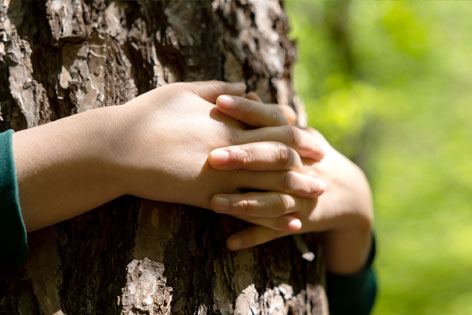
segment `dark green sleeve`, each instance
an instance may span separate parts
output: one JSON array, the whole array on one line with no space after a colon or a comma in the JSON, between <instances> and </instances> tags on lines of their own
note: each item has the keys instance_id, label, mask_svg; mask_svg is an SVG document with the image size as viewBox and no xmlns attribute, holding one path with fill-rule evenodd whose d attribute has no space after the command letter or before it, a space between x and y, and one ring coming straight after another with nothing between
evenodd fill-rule
<instances>
[{"instance_id":1,"label":"dark green sleeve","mask_svg":"<svg viewBox=\"0 0 472 315\"><path fill-rule=\"evenodd\" d=\"M331 315L365 315L370 314L374 303L377 291L377 283L375 274L372 265L375 255L375 238L373 237L372 245L368 260L364 268L357 273L353 275L346 276L329 273L327 273L327 293L330 312Z\"/></svg>"},{"instance_id":2,"label":"dark green sleeve","mask_svg":"<svg viewBox=\"0 0 472 315\"><path fill-rule=\"evenodd\" d=\"M0 134L0 258L2 262L11 263L20 263L25 259L27 251L27 235L22 216L19 201L18 189L13 155L12 142L13 130L9 130Z\"/></svg>"}]
</instances>

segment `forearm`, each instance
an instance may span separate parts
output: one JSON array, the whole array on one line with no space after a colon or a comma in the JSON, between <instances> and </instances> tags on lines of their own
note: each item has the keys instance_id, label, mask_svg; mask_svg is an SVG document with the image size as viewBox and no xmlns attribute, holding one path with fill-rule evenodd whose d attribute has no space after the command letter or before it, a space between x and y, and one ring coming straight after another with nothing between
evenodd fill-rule
<instances>
[{"instance_id":1,"label":"forearm","mask_svg":"<svg viewBox=\"0 0 472 315\"><path fill-rule=\"evenodd\" d=\"M358 271L364 266L370 252L372 240L372 233L370 225L366 224L362 226L354 226L347 228L325 232L322 237L321 241L327 269L330 272L338 274L352 274Z\"/></svg>"},{"instance_id":2,"label":"forearm","mask_svg":"<svg viewBox=\"0 0 472 315\"><path fill-rule=\"evenodd\" d=\"M328 271L339 274L352 274L358 271L365 265L371 246L371 240L373 220L373 206L371 193L368 181L364 173L359 167L336 151L332 151L327 168L320 173L320 178L327 180L329 185L327 193L319 199L318 206L331 214L333 219L329 224L328 230L323 233L322 244L326 258L326 262Z\"/></svg>"},{"instance_id":3,"label":"forearm","mask_svg":"<svg viewBox=\"0 0 472 315\"><path fill-rule=\"evenodd\" d=\"M73 217L92 209L121 195L115 171L105 157L109 156L110 148L109 134L113 131L115 106L90 111L69 117L37 127L17 132L13 136L13 148L19 191L20 202L24 221L28 232L42 228Z\"/></svg>"}]
</instances>

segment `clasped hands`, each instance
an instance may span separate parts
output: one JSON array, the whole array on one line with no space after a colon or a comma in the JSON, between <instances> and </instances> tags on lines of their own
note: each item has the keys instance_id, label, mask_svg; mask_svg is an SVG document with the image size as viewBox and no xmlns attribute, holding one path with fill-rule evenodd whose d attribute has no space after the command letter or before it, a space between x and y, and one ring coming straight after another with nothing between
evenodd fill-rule
<instances>
[{"instance_id":1,"label":"clasped hands","mask_svg":"<svg viewBox=\"0 0 472 315\"><path fill-rule=\"evenodd\" d=\"M127 193L150 199L189 204L231 215L252 223L254 227L230 238L227 244L230 249L237 250L257 245L283 235L300 231L305 223L301 221L315 208L317 197L324 192L326 185L322 180L309 174L302 159L317 163L324 157L322 138L312 130L304 130L292 125L296 116L289 106L263 104L253 92L244 97L245 85L214 82L177 83L156 89L138 97L124 106L130 111L129 116L140 112L144 114L138 121L146 131L129 137L139 141L135 147L122 150L133 154L125 164L129 165L131 160L140 161L132 167L132 173L140 175L131 181ZM154 153L149 145L142 146L141 141L145 143L158 142ZM149 159L135 156L143 154L141 147L145 149ZM158 99L166 100L158 106L152 103ZM158 169L161 174L153 174ZM138 167L143 171L135 172ZM135 129L131 127L123 130Z\"/></svg>"},{"instance_id":2,"label":"clasped hands","mask_svg":"<svg viewBox=\"0 0 472 315\"><path fill-rule=\"evenodd\" d=\"M135 113L143 112L140 123L148 121L156 126L166 126L164 131L144 128L149 132L133 137L146 143L161 142L145 162L141 159L138 167L150 170L156 169L155 160L165 161L166 168L160 174L147 180L141 176L132 181L129 193L150 199L189 204L234 216L254 225L231 236L227 241L228 249L239 250L267 242L276 238L295 233L324 232L322 242L326 247L326 257L332 270L346 273L355 271L361 267L370 247L372 212L370 189L363 173L356 165L332 148L320 133L310 128L304 129L293 126L296 118L294 111L288 106L263 104L253 92L243 97L245 85L212 81L173 84L148 92L125 105ZM158 106L153 103L159 99L166 100ZM139 149L125 150L140 155ZM158 183L164 178L168 178L165 186ZM151 111L137 108L150 107Z\"/></svg>"},{"instance_id":3,"label":"clasped hands","mask_svg":"<svg viewBox=\"0 0 472 315\"><path fill-rule=\"evenodd\" d=\"M27 231L33 231L79 215L122 195L128 194L147 199L191 205L234 216L254 225L233 235L226 242L231 250L245 249L292 233L320 232L328 268L336 272L349 273L361 268L369 251L372 216L372 207L369 187L364 175L358 167L332 148L322 135L312 129L302 129L294 126L295 114L288 106L263 104L253 92L243 97L246 88L244 84L211 81L170 84L147 92L122 105L100 108L61 119L41 126L13 133L13 147L22 212Z\"/></svg>"}]
</instances>

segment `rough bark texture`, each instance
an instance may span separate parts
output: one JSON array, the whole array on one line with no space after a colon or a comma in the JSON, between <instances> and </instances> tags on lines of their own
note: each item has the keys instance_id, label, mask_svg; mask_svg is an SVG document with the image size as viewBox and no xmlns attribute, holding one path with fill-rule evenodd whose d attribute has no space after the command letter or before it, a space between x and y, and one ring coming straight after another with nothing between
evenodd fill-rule
<instances>
[{"instance_id":1,"label":"rough bark texture","mask_svg":"<svg viewBox=\"0 0 472 315\"><path fill-rule=\"evenodd\" d=\"M216 79L235 81L243 80L266 101L294 104L291 73L295 50L287 36L288 24L280 2L275 0L152 1L58 0L39 1L0 0L0 130L28 128L93 108L123 103L145 91L171 82ZM304 244L301 238L285 238L254 249L233 253L226 250L224 244L225 238L244 224L233 219L190 207L145 201L126 196L78 218L29 235L30 252L26 264L4 267L0 276L0 314L158 314L326 314L326 301L320 278L322 272L319 261L310 262L302 258Z\"/></svg>"}]
</instances>

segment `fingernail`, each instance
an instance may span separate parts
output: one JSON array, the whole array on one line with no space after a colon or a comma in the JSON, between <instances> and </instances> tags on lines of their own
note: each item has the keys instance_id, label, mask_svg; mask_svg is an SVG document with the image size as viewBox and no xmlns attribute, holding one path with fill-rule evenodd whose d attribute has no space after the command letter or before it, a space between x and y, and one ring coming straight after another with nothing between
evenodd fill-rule
<instances>
[{"instance_id":1,"label":"fingernail","mask_svg":"<svg viewBox=\"0 0 472 315\"><path fill-rule=\"evenodd\" d=\"M313 197L317 197L324 193L326 189L327 186L325 182L317 178L315 178L311 177L308 181L309 185L304 186L308 188L307 192L306 190L308 196Z\"/></svg>"},{"instance_id":2,"label":"fingernail","mask_svg":"<svg viewBox=\"0 0 472 315\"><path fill-rule=\"evenodd\" d=\"M301 229L302 225L301 221L298 219L292 219L288 224L288 228L289 226L290 231L297 231Z\"/></svg>"},{"instance_id":3,"label":"fingernail","mask_svg":"<svg viewBox=\"0 0 472 315\"><path fill-rule=\"evenodd\" d=\"M232 84L238 89L246 89L246 84L242 82L232 82L234 83L230 83Z\"/></svg>"},{"instance_id":4,"label":"fingernail","mask_svg":"<svg viewBox=\"0 0 472 315\"><path fill-rule=\"evenodd\" d=\"M321 148L320 148L316 151L315 152L316 160L320 161L324 158L325 154L323 149Z\"/></svg>"},{"instance_id":5,"label":"fingernail","mask_svg":"<svg viewBox=\"0 0 472 315\"><path fill-rule=\"evenodd\" d=\"M323 181L319 180L319 190L320 190L319 194L321 194L325 192L327 187L326 183Z\"/></svg>"},{"instance_id":6,"label":"fingernail","mask_svg":"<svg viewBox=\"0 0 472 315\"><path fill-rule=\"evenodd\" d=\"M318 147L303 151L300 154L315 161L320 161L324 158L325 154L323 148Z\"/></svg>"},{"instance_id":7,"label":"fingernail","mask_svg":"<svg viewBox=\"0 0 472 315\"><path fill-rule=\"evenodd\" d=\"M241 247L242 243L240 239L236 237L231 237L233 238L229 238L227 242L227 247L231 250L237 250Z\"/></svg>"},{"instance_id":8,"label":"fingernail","mask_svg":"<svg viewBox=\"0 0 472 315\"><path fill-rule=\"evenodd\" d=\"M213 163L219 165L225 164L229 159L229 154L226 150L220 149L216 149L218 150L215 150L210 153L210 157Z\"/></svg>"},{"instance_id":9,"label":"fingernail","mask_svg":"<svg viewBox=\"0 0 472 315\"><path fill-rule=\"evenodd\" d=\"M231 109L235 107L236 106L236 102L234 98L230 96L224 95L218 97L218 105L223 108L227 109Z\"/></svg>"},{"instance_id":10,"label":"fingernail","mask_svg":"<svg viewBox=\"0 0 472 315\"><path fill-rule=\"evenodd\" d=\"M229 204L230 206L229 198L219 196L214 199L213 205L215 209L213 210L216 210L224 212L228 212L230 209Z\"/></svg>"}]
</instances>

